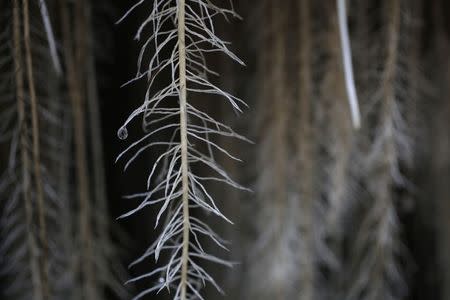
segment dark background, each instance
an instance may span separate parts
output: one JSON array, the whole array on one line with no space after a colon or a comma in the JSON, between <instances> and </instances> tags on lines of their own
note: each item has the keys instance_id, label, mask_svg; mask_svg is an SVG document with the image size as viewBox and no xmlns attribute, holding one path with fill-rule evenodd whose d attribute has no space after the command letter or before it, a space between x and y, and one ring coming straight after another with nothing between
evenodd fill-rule
<instances>
[{"instance_id":1,"label":"dark background","mask_svg":"<svg viewBox=\"0 0 450 300\"><path fill-rule=\"evenodd\" d=\"M150 207L146 212L124 220L114 221L116 217L133 206L120 196L141 189L143 184L140 179L148 170L152 163L153 155L149 153L131 168L127 172L123 172L123 165L115 162L115 158L128 143L117 138L117 130L129 114L141 101L144 93L142 86L136 85L120 88L120 86L134 75L139 44L132 37L139 23L145 15L143 11L132 16L120 25L113 24L135 1L124 0L109 2L110 7L103 13L99 10L97 33L99 50L97 54L97 66L100 89L104 147L105 151L108 195L111 221L128 235L127 242L123 245L122 260L125 265L138 255L156 238L153 229L154 215ZM438 188L449 184L449 164L441 165L440 178L430 175L435 173L432 151L429 146L433 145L442 146L443 140L435 141L436 127L440 128L443 135L449 135L448 124L436 124L432 121L436 115L434 107L442 104L444 108L449 105L448 80L444 80L445 83L435 89L435 94L443 93L441 99L430 100L431 105L424 112L424 119L428 121L424 129L429 133L427 140L419 141L423 151L416 169L409 174L417 187L412 200L412 208L400 210L405 248L409 249L408 284L410 292L407 299L444 299L441 295L442 287L450 283L445 281L442 275L443 263L437 258L442 239L450 239L450 228L442 228L436 221L442 213L450 219L450 211L442 211L439 201L449 202L449 193L442 198L442 191ZM232 72L243 85L254 80L256 51L248 35L258 30L257 26L249 28L254 20L255 7L259 5L259 1L235 1L238 12L243 16L243 21L233 20L230 30L225 33L241 57L249 65L246 69L233 67ZM425 72L432 84L436 74L436 65L440 64L439 58L433 54L436 50L436 11L445 20L446 36L448 40L450 2L444 0L423 1L421 50L424 58ZM239 96L247 96L246 88L238 85L236 91ZM256 97L247 99L253 108L258 105ZM137 129L130 131L130 138L139 133ZM213 59L210 63L220 66L220 61ZM248 134L251 130L247 128L243 133ZM240 150L244 152L251 151L247 148ZM139 274L138 268L131 273ZM237 232L246 230L238 227ZM149 271L150 265L143 268ZM156 296L147 299L160 299Z\"/></svg>"}]
</instances>

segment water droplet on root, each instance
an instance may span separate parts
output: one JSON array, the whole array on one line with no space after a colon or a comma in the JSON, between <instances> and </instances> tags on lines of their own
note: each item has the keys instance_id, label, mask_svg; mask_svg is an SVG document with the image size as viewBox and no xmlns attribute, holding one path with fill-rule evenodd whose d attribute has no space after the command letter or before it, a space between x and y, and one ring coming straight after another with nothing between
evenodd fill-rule
<instances>
[{"instance_id":1,"label":"water droplet on root","mask_svg":"<svg viewBox=\"0 0 450 300\"><path fill-rule=\"evenodd\" d=\"M118 131L118 133L117 134L119 139L124 140L128 137L128 129L127 131L126 127L121 127Z\"/></svg>"}]
</instances>

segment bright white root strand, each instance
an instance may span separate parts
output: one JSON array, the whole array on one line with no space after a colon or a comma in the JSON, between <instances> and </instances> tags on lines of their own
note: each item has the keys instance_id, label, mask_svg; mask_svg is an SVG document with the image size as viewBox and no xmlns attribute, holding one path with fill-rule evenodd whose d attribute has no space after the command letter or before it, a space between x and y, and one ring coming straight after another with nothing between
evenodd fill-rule
<instances>
[{"instance_id":1,"label":"bright white root strand","mask_svg":"<svg viewBox=\"0 0 450 300\"><path fill-rule=\"evenodd\" d=\"M336 0L338 9L338 16L340 35L342 51L342 55L345 78L345 82L347 91L348 99L350 107L353 125L355 129L359 129L361 125L361 121L359 105L356 90L354 77L353 72L352 57L351 53L350 40L348 30L347 21L346 4L346 0Z\"/></svg>"}]
</instances>

